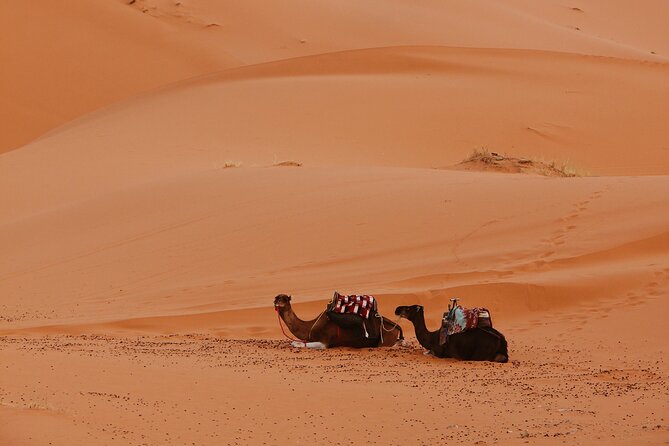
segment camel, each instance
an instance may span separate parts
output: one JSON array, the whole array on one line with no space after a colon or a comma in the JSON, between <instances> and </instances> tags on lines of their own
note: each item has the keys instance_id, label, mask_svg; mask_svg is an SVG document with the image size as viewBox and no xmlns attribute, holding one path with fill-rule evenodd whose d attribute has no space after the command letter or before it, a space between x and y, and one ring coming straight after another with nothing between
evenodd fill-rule
<instances>
[{"instance_id":1,"label":"camel","mask_svg":"<svg viewBox=\"0 0 669 446\"><path fill-rule=\"evenodd\" d=\"M436 357L445 358L452 358L464 360L489 361L505 363L508 361L508 353L507 342L504 336L492 327L479 327L460 333L450 335L444 345L440 345L440 330L429 332L426 326L423 307L419 305L396 307L395 314L408 320L413 323L418 341L426 349Z\"/></svg>"},{"instance_id":2,"label":"camel","mask_svg":"<svg viewBox=\"0 0 669 446\"><path fill-rule=\"evenodd\" d=\"M404 340L402 328L397 324L381 316L380 335L367 337L362 327L341 327L328 318L327 313L323 312L315 319L308 321L300 320L293 311L291 304L291 296L280 294L275 297L274 304L275 309L292 334L302 342L292 342L295 347L321 348L344 347L362 348L389 347Z\"/></svg>"}]
</instances>

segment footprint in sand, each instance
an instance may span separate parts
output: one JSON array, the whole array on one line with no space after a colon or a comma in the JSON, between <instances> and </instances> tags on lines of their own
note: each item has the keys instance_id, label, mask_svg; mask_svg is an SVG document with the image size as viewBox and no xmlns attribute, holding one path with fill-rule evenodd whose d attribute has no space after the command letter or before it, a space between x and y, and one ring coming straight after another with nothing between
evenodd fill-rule
<instances>
[{"instance_id":1,"label":"footprint in sand","mask_svg":"<svg viewBox=\"0 0 669 446\"><path fill-rule=\"evenodd\" d=\"M664 284L669 280L669 269L662 269L664 270L653 272L654 280L648 283L644 288L645 293L650 296L655 297L661 295L665 293L662 289Z\"/></svg>"},{"instance_id":2,"label":"footprint in sand","mask_svg":"<svg viewBox=\"0 0 669 446\"><path fill-rule=\"evenodd\" d=\"M571 211L565 216L558 219L558 223L562 224L559 229L553 232L549 238L543 241L553 246L559 246L565 244L565 239L569 234L571 232L579 227L572 221L581 217L582 213L588 210L591 203L603 195L604 190L594 192L585 200L580 201L574 204Z\"/></svg>"}]
</instances>

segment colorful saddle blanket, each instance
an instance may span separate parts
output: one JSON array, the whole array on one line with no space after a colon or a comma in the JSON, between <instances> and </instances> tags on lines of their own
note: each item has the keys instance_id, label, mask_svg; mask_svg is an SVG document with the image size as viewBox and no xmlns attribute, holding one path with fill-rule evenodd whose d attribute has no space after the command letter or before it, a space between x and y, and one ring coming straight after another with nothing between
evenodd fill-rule
<instances>
[{"instance_id":1,"label":"colorful saddle blanket","mask_svg":"<svg viewBox=\"0 0 669 446\"><path fill-rule=\"evenodd\" d=\"M332 303L329 306L329 311L339 314L350 314L359 316L364 319L368 319L370 315L376 312L377 306L377 301L372 295L340 295L339 293L335 293Z\"/></svg>"},{"instance_id":2,"label":"colorful saddle blanket","mask_svg":"<svg viewBox=\"0 0 669 446\"><path fill-rule=\"evenodd\" d=\"M449 312L444 313L440 335L440 341L443 345L446 341L447 336L464 332L471 329L479 327L492 327L490 312L485 308L480 307L470 308L466 308L458 305Z\"/></svg>"}]
</instances>

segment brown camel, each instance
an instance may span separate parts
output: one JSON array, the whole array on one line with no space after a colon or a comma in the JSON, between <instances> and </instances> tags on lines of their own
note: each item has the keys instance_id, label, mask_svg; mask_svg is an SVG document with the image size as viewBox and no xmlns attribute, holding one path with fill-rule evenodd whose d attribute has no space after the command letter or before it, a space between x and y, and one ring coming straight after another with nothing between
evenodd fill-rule
<instances>
[{"instance_id":1,"label":"brown camel","mask_svg":"<svg viewBox=\"0 0 669 446\"><path fill-rule=\"evenodd\" d=\"M402 330L400 326L384 317L380 317L382 322L377 333L371 333L366 338L363 326L342 327L334 323L325 312L314 319L309 321L300 320L294 312L291 306L291 296L280 294L275 297L274 304L275 309L292 334L302 342L294 342L293 345L301 347L318 348L344 347L363 348L370 348L383 346L389 347L404 339Z\"/></svg>"},{"instance_id":2,"label":"brown camel","mask_svg":"<svg viewBox=\"0 0 669 446\"><path fill-rule=\"evenodd\" d=\"M395 314L407 319L413 323L417 339L421 345L435 356L442 358L446 357L464 360L472 360L500 362L504 363L508 361L508 353L507 342L504 336L492 327L479 327L448 336L446 343L442 345L440 341L440 330L429 332L426 326L423 307L418 305L396 307Z\"/></svg>"}]
</instances>

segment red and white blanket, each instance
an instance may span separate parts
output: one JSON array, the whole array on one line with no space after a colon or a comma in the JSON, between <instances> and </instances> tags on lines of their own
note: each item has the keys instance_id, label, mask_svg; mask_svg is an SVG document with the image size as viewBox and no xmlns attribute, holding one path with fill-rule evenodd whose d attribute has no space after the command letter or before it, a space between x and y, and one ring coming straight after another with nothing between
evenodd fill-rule
<instances>
[{"instance_id":1,"label":"red and white blanket","mask_svg":"<svg viewBox=\"0 0 669 446\"><path fill-rule=\"evenodd\" d=\"M352 314L357 315L365 319L368 319L370 314L376 309L376 299L370 295L341 295L337 293L335 296L335 304L332 311L342 314Z\"/></svg>"}]
</instances>

